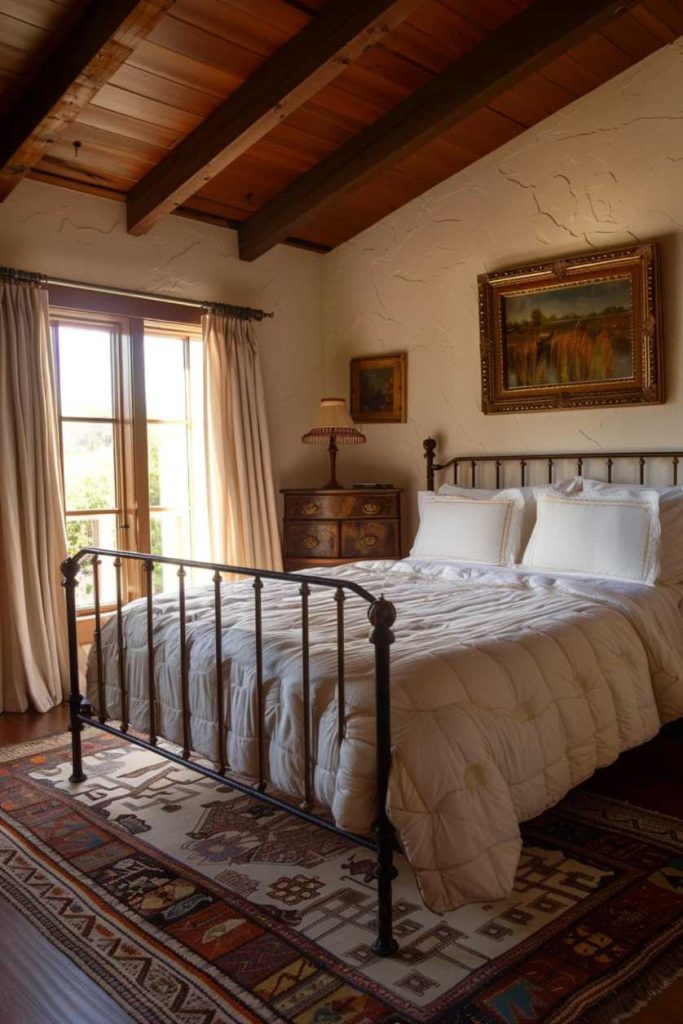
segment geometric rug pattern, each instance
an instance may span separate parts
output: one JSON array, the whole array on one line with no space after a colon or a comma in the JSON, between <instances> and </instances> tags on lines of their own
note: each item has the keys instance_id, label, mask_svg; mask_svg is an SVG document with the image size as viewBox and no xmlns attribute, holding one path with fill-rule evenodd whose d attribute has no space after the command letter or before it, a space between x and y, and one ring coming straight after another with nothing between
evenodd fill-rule
<instances>
[{"instance_id":1,"label":"geometric rug pattern","mask_svg":"<svg viewBox=\"0 0 683 1024\"><path fill-rule=\"evenodd\" d=\"M371 853L153 754L91 730L84 733L86 783L71 785L68 737L43 742L0 764L0 892L117 1000L134 1020L167 1024L222 1024L229 1021L283 1021L310 1024L607 1024L629 1013L683 969L683 821L576 789L561 804L524 826L524 850L511 897L437 916L424 908L408 864L400 856L394 890L394 922L400 950L396 957L380 958L372 952L377 904Z\"/></svg>"}]
</instances>

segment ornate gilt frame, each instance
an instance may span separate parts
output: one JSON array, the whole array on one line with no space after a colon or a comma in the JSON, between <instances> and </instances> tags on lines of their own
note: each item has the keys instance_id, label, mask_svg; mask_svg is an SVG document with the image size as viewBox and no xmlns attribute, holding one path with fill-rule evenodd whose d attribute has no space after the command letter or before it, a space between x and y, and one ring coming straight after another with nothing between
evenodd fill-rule
<instances>
[{"instance_id":1,"label":"ornate gilt frame","mask_svg":"<svg viewBox=\"0 0 683 1024\"><path fill-rule=\"evenodd\" d=\"M406 422L407 417L406 398L406 353L399 353L390 355L355 357L350 360L350 414L353 421L363 423L379 423ZM360 376L363 371L374 369L391 369L393 373L392 406L390 410L374 411L362 407L361 398Z\"/></svg>"},{"instance_id":2,"label":"ornate gilt frame","mask_svg":"<svg viewBox=\"0 0 683 1024\"><path fill-rule=\"evenodd\" d=\"M604 252L591 252L552 261L506 269L479 276L479 302L482 402L482 411L487 414L624 405L656 404L664 402L664 390L658 256L657 243L647 243ZM503 296L529 292L555 290L566 284L589 283L624 277L630 277L632 306L630 324L633 356L631 377L618 380L582 383L505 387L505 330L503 322Z\"/></svg>"}]
</instances>

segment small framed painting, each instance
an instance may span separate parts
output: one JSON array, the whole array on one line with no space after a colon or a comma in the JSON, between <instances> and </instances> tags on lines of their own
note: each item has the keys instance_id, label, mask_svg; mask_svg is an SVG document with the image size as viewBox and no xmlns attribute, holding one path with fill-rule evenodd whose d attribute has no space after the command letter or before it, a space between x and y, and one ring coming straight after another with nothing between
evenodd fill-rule
<instances>
[{"instance_id":1,"label":"small framed painting","mask_svg":"<svg viewBox=\"0 0 683 1024\"><path fill-rule=\"evenodd\" d=\"M353 358L350 363L350 410L352 419L356 422L367 423L406 422L406 354L402 353L397 355L364 357Z\"/></svg>"},{"instance_id":2,"label":"small framed painting","mask_svg":"<svg viewBox=\"0 0 683 1024\"><path fill-rule=\"evenodd\" d=\"M657 246L653 243L604 252L592 252L563 259L495 272L479 277L480 335L483 412L497 413L659 403L664 401Z\"/></svg>"}]
</instances>

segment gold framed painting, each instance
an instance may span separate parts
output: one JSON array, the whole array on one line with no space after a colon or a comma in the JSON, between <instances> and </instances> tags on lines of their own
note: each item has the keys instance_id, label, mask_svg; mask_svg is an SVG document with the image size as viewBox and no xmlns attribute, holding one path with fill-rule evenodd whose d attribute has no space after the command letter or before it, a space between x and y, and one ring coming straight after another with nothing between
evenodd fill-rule
<instances>
[{"instance_id":1,"label":"gold framed painting","mask_svg":"<svg viewBox=\"0 0 683 1024\"><path fill-rule=\"evenodd\" d=\"M406 422L406 353L401 353L396 355L386 356L358 357L350 360L350 411L353 422L372 423Z\"/></svg>"},{"instance_id":2,"label":"gold framed painting","mask_svg":"<svg viewBox=\"0 0 683 1024\"><path fill-rule=\"evenodd\" d=\"M482 404L484 414L656 403L664 402L658 259L656 242L604 252L592 252L553 261L503 270L479 276L479 290Z\"/></svg>"}]
</instances>

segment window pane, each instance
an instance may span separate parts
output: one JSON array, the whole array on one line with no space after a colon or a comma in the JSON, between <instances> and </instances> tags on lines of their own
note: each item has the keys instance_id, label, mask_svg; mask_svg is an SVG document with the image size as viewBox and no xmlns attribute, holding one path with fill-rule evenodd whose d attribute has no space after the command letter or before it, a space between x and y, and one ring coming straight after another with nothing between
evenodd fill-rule
<instances>
[{"instance_id":1,"label":"window pane","mask_svg":"<svg viewBox=\"0 0 683 1024\"><path fill-rule=\"evenodd\" d=\"M190 341L191 416L192 422L190 463L192 488L192 531L193 559L211 561L211 554L209 542L208 512L206 496L207 488L205 465L205 454L203 409L203 345L201 340Z\"/></svg>"},{"instance_id":2,"label":"window pane","mask_svg":"<svg viewBox=\"0 0 683 1024\"><path fill-rule=\"evenodd\" d=\"M148 451L149 501L151 506L184 507L189 505L187 447L187 428L181 424L148 424Z\"/></svg>"},{"instance_id":3,"label":"window pane","mask_svg":"<svg viewBox=\"0 0 683 1024\"><path fill-rule=\"evenodd\" d=\"M116 514L87 517L67 517L66 526L68 549L70 555L85 547L98 547L116 549ZM94 592L91 560L88 556L81 565L76 592L77 608L92 607L94 602ZM100 601L101 605L114 603L116 596L115 576L112 558L103 558L99 569L100 587Z\"/></svg>"},{"instance_id":4,"label":"window pane","mask_svg":"<svg viewBox=\"0 0 683 1024\"><path fill-rule=\"evenodd\" d=\"M100 508L117 508L115 481L115 470L113 436L113 428L111 424L62 422L66 508L73 511Z\"/></svg>"},{"instance_id":5,"label":"window pane","mask_svg":"<svg viewBox=\"0 0 683 1024\"><path fill-rule=\"evenodd\" d=\"M184 351L184 343L182 338L159 335L151 335L145 334L145 380L147 415L149 419L171 419L182 420L186 419L186 405Z\"/></svg>"},{"instance_id":6,"label":"window pane","mask_svg":"<svg viewBox=\"0 0 683 1024\"><path fill-rule=\"evenodd\" d=\"M150 514L151 553L180 558L191 557L191 551L189 521L189 512L185 510L175 510ZM177 588L177 566L160 564L154 567L154 593L164 590L172 590Z\"/></svg>"},{"instance_id":7,"label":"window pane","mask_svg":"<svg viewBox=\"0 0 683 1024\"><path fill-rule=\"evenodd\" d=\"M59 324L58 329L58 345L62 415L80 417L112 417L112 391L111 336L109 329L86 326L71 326Z\"/></svg>"}]
</instances>

